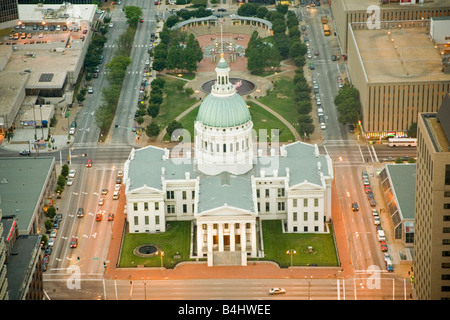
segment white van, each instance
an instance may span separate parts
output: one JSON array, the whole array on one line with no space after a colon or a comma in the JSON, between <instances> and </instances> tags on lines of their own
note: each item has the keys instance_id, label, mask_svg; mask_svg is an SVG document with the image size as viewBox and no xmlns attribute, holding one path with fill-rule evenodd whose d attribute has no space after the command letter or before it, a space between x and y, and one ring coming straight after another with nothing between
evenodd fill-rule
<instances>
[{"instance_id":1,"label":"white van","mask_svg":"<svg viewBox=\"0 0 450 320\"><path fill-rule=\"evenodd\" d=\"M378 230L377 233L378 241L384 241L386 240L384 231L382 230Z\"/></svg>"}]
</instances>

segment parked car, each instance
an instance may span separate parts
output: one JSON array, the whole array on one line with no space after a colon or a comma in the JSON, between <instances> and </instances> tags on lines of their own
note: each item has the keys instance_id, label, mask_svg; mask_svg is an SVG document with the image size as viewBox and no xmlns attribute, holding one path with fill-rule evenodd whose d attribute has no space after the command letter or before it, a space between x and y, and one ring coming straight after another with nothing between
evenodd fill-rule
<instances>
[{"instance_id":1,"label":"parked car","mask_svg":"<svg viewBox=\"0 0 450 320\"><path fill-rule=\"evenodd\" d=\"M77 170L73 169L69 171L68 177L70 178L74 178L76 173L76 171Z\"/></svg>"},{"instance_id":2,"label":"parked car","mask_svg":"<svg viewBox=\"0 0 450 320\"><path fill-rule=\"evenodd\" d=\"M380 218L377 216L372 217L374 218L374 223L375 225L379 225L380 223Z\"/></svg>"},{"instance_id":3,"label":"parked car","mask_svg":"<svg viewBox=\"0 0 450 320\"><path fill-rule=\"evenodd\" d=\"M380 243L381 249L383 252L387 252L388 250L388 249L387 245L385 241L383 241Z\"/></svg>"},{"instance_id":4,"label":"parked car","mask_svg":"<svg viewBox=\"0 0 450 320\"><path fill-rule=\"evenodd\" d=\"M48 241L47 247L48 246L49 247L53 247L54 246L54 242L55 240L54 239L56 238L50 238Z\"/></svg>"},{"instance_id":5,"label":"parked car","mask_svg":"<svg viewBox=\"0 0 450 320\"><path fill-rule=\"evenodd\" d=\"M72 186L73 184L74 178L68 178L66 184L68 186Z\"/></svg>"},{"instance_id":6,"label":"parked car","mask_svg":"<svg viewBox=\"0 0 450 320\"><path fill-rule=\"evenodd\" d=\"M50 238L56 238L57 233L57 229L53 229L50 234Z\"/></svg>"},{"instance_id":7,"label":"parked car","mask_svg":"<svg viewBox=\"0 0 450 320\"><path fill-rule=\"evenodd\" d=\"M91 86L89 86L88 91L89 94L92 94L93 92L93 87Z\"/></svg>"},{"instance_id":8,"label":"parked car","mask_svg":"<svg viewBox=\"0 0 450 320\"><path fill-rule=\"evenodd\" d=\"M375 199L370 199L370 205L371 207L375 207L376 206L376 202Z\"/></svg>"}]
</instances>

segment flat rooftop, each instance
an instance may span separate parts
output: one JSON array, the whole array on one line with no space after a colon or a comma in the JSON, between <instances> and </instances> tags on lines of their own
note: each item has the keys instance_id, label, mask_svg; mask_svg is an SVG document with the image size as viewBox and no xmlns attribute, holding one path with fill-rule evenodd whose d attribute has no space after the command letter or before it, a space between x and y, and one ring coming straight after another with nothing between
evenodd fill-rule
<instances>
[{"instance_id":1,"label":"flat rooftop","mask_svg":"<svg viewBox=\"0 0 450 320\"><path fill-rule=\"evenodd\" d=\"M386 29L380 29L364 30L352 29L354 34L357 46L369 83L392 83L403 82L450 81L450 74L445 74L441 72L442 66L442 58L439 51L429 37L429 31L427 27L398 27Z\"/></svg>"},{"instance_id":2,"label":"flat rooftop","mask_svg":"<svg viewBox=\"0 0 450 320\"><path fill-rule=\"evenodd\" d=\"M381 10L386 10L400 9L405 10L421 8L423 9L434 8L450 7L450 0L426 0L422 5L416 4L407 4L401 5L397 2L398 3L381 4L379 0L338 0L344 2L344 6L346 9L346 11L362 11L366 12L367 8L371 5L378 5Z\"/></svg>"},{"instance_id":3,"label":"flat rooftop","mask_svg":"<svg viewBox=\"0 0 450 320\"><path fill-rule=\"evenodd\" d=\"M97 7L97 5L90 4L82 5L73 5L67 2L66 5L62 4L30 5L18 5L19 20L25 23L35 22L39 23L43 21L50 23L64 23L67 21L93 21Z\"/></svg>"},{"instance_id":4,"label":"flat rooftop","mask_svg":"<svg viewBox=\"0 0 450 320\"><path fill-rule=\"evenodd\" d=\"M435 148L435 152L450 152L450 143L444 131L443 127L441 123L437 121L437 113L431 114L421 114L423 118L424 122L429 134Z\"/></svg>"},{"instance_id":5,"label":"flat rooftop","mask_svg":"<svg viewBox=\"0 0 450 320\"><path fill-rule=\"evenodd\" d=\"M0 115L7 115L11 112L11 108L13 107L14 103L23 92L23 89L28 80L29 74L24 72L10 71L0 72ZM8 119L10 125L12 121L14 119Z\"/></svg>"},{"instance_id":6,"label":"flat rooftop","mask_svg":"<svg viewBox=\"0 0 450 320\"><path fill-rule=\"evenodd\" d=\"M415 213L415 196L416 174L416 164L387 164L386 169L390 178L391 182L391 186L396 197L398 202L398 207L402 215L403 219L414 219Z\"/></svg>"}]
</instances>

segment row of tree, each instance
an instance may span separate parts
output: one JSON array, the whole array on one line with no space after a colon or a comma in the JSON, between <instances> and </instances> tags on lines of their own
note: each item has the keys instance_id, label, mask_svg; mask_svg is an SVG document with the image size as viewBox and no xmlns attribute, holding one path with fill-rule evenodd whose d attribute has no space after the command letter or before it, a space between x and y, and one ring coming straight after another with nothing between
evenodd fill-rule
<instances>
[{"instance_id":1,"label":"row of tree","mask_svg":"<svg viewBox=\"0 0 450 320\"><path fill-rule=\"evenodd\" d=\"M159 72L165 70L172 70L175 72L186 72L191 73L197 71L197 63L203 59L203 53L199 43L193 34L189 34L177 30L171 31L165 27L164 28L160 35L161 42L155 48L151 54L154 58L153 65L153 69Z\"/></svg>"},{"instance_id":2,"label":"row of tree","mask_svg":"<svg viewBox=\"0 0 450 320\"><path fill-rule=\"evenodd\" d=\"M339 91L334 100L336 106L339 113L338 121L344 124L350 123L351 124L356 124L360 118L361 106L360 102L359 91L350 84L346 82L343 86Z\"/></svg>"},{"instance_id":3,"label":"row of tree","mask_svg":"<svg viewBox=\"0 0 450 320\"><path fill-rule=\"evenodd\" d=\"M126 73L126 69L132 63L130 56L133 41L138 21L142 15L142 11L139 7L127 6L123 8L129 25L125 32L119 37L118 46L115 52L115 56L106 64L107 76L109 87L102 88L102 97L101 104L95 112L95 120L97 125L100 129L101 137L106 136L110 128L114 118L120 96L122 86Z\"/></svg>"}]
</instances>

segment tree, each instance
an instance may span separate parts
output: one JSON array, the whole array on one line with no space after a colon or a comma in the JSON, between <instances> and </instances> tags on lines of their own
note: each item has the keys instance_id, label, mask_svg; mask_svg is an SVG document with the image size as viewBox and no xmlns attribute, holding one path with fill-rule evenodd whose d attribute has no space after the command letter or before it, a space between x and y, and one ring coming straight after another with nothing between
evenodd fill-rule
<instances>
[{"instance_id":1,"label":"tree","mask_svg":"<svg viewBox=\"0 0 450 320\"><path fill-rule=\"evenodd\" d=\"M69 166L66 164L65 163L62 167L61 171L61 175L64 175L62 176L67 177L69 173Z\"/></svg>"},{"instance_id":2,"label":"tree","mask_svg":"<svg viewBox=\"0 0 450 320\"><path fill-rule=\"evenodd\" d=\"M296 40L292 42L291 43L289 51L289 54L291 58L295 58L299 56L303 56L305 55L307 51L307 47L305 44L298 40Z\"/></svg>"},{"instance_id":3,"label":"tree","mask_svg":"<svg viewBox=\"0 0 450 320\"><path fill-rule=\"evenodd\" d=\"M417 122L415 122L411 124L407 132L408 137L412 138L416 138L417 136Z\"/></svg>"},{"instance_id":4,"label":"tree","mask_svg":"<svg viewBox=\"0 0 450 320\"><path fill-rule=\"evenodd\" d=\"M54 219L54 218L56 215L57 211L55 207L51 206L47 208L46 215L49 219Z\"/></svg>"},{"instance_id":5,"label":"tree","mask_svg":"<svg viewBox=\"0 0 450 320\"><path fill-rule=\"evenodd\" d=\"M268 7L261 6L259 7L258 8L256 12L256 16L261 19L264 19L268 13L270 11L266 8Z\"/></svg>"},{"instance_id":6,"label":"tree","mask_svg":"<svg viewBox=\"0 0 450 320\"><path fill-rule=\"evenodd\" d=\"M127 23L132 27L136 28L141 18L143 13L141 8L136 6L125 6L123 9L124 12L127 19Z\"/></svg>"},{"instance_id":7,"label":"tree","mask_svg":"<svg viewBox=\"0 0 450 320\"><path fill-rule=\"evenodd\" d=\"M361 107L359 96L359 91L355 88L346 83L339 91L338 95L335 97L334 102L337 107L338 113L339 111L338 121L343 124L350 123L356 123L360 119L360 115Z\"/></svg>"},{"instance_id":8,"label":"tree","mask_svg":"<svg viewBox=\"0 0 450 320\"><path fill-rule=\"evenodd\" d=\"M154 104L150 104L148 108L147 109L147 114L153 118L153 119L157 117L159 113L159 105Z\"/></svg>"},{"instance_id":9,"label":"tree","mask_svg":"<svg viewBox=\"0 0 450 320\"><path fill-rule=\"evenodd\" d=\"M173 15L168 18L167 19L165 23L165 24L169 29L173 27L179 20L179 17L177 15Z\"/></svg>"},{"instance_id":10,"label":"tree","mask_svg":"<svg viewBox=\"0 0 450 320\"><path fill-rule=\"evenodd\" d=\"M66 183L66 179L63 175L59 175L58 177L57 184L59 186L62 188L64 188L64 187Z\"/></svg>"},{"instance_id":11,"label":"tree","mask_svg":"<svg viewBox=\"0 0 450 320\"><path fill-rule=\"evenodd\" d=\"M171 135L172 137L172 133L177 129L182 129L183 127L182 123L175 120L172 120L174 121L170 122L166 130L170 137Z\"/></svg>"},{"instance_id":12,"label":"tree","mask_svg":"<svg viewBox=\"0 0 450 320\"><path fill-rule=\"evenodd\" d=\"M154 122L152 122L146 126L146 130L145 131L148 137L153 137L158 135L160 131L160 129L158 125Z\"/></svg>"},{"instance_id":13,"label":"tree","mask_svg":"<svg viewBox=\"0 0 450 320\"><path fill-rule=\"evenodd\" d=\"M244 16L249 17L256 16L258 5L257 5L253 3L246 3L242 5L241 5L238 10L237 13L239 16Z\"/></svg>"},{"instance_id":14,"label":"tree","mask_svg":"<svg viewBox=\"0 0 450 320\"><path fill-rule=\"evenodd\" d=\"M287 5L278 4L276 7L277 12L278 12L284 15L288 12L289 6Z\"/></svg>"}]
</instances>

